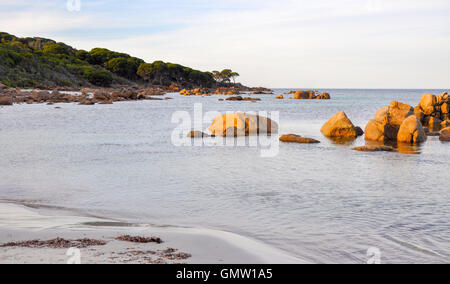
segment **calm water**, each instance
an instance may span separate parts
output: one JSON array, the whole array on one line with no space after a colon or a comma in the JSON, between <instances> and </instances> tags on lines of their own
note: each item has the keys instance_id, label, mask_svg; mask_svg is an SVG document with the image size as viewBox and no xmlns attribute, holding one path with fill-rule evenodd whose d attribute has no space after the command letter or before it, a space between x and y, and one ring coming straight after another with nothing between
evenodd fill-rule
<instances>
[{"instance_id":1,"label":"calm water","mask_svg":"<svg viewBox=\"0 0 450 284\"><path fill-rule=\"evenodd\" d=\"M415 106L424 92L440 94L442 90L328 90L333 96L331 101L310 101L276 100L269 96L261 96L262 102L219 102L217 97L184 97L173 94L174 100L117 103L113 105L82 106L62 104L60 109L45 105L18 105L0 108L0 199L67 208L82 214L92 214L125 221L167 225L194 226L226 230L254 238L314 262L363 263L367 261L366 252L369 247L378 247L382 253L382 261L390 263L450 262L450 205L449 176L450 144L441 142L433 136L424 144L410 151L417 154L387 153L363 153L352 151L351 147L365 144L362 137L350 145L334 144L319 133L321 125L338 111L345 110L354 123L364 128L377 110L392 100L398 100ZM172 112L182 110L192 111L195 103L203 103L204 111L279 111L281 133L294 133L322 140L318 145L281 144L279 154L273 158L262 158L258 149L250 147L174 147L171 142L171 134L176 125L171 123Z\"/></svg>"}]
</instances>

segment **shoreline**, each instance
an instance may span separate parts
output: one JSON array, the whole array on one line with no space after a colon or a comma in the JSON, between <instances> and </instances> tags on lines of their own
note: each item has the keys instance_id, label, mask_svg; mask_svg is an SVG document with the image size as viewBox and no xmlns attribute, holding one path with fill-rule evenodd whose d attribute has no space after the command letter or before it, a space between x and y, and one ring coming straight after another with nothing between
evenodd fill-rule
<instances>
[{"instance_id":1,"label":"shoreline","mask_svg":"<svg viewBox=\"0 0 450 284\"><path fill-rule=\"evenodd\" d=\"M11 242L24 242L34 240L45 241L60 238L72 240L83 239L93 239L105 242L104 246L93 246L80 249L82 263L87 264L91 263L112 264L125 263L162 263L167 264L176 263L199 264L292 264L309 263L270 246L239 235L227 232L197 228L184 228L129 224L98 218L70 216L53 216L43 215L25 206L8 203L0 203L0 245ZM63 264L68 261L67 248L43 248L12 246L8 247L0 247L0 264L33 264L37 263L56 264ZM114 239L124 235L150 237L160 237L164 243L134 243ZM179 258L178 255L189 256Z\"/></svg>"}]
</instances>

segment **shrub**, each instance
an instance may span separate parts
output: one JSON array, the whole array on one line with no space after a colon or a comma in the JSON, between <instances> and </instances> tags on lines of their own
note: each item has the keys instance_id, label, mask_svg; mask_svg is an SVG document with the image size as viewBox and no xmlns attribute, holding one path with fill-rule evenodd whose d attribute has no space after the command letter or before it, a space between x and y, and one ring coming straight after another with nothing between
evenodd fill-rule
<instances>
[{"instance_id":1,"label":"shrub","mask_svg":"<svg viewBox=\"0 0 450 284\"><path fill-rule=\"evenodd\" d=\"M111 73L105 70L100 70L92 69L84 72L83 77L89 81L90 83L98 86L107 87L111 86L112 82L113 82L113 78Z\"/></svg>"}]
</instances>

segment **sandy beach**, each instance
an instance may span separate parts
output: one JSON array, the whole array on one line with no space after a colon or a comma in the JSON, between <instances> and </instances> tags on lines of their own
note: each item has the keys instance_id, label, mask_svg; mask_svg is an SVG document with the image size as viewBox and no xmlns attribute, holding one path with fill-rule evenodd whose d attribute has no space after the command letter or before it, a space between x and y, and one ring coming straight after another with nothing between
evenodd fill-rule
<instances>
[{"instance_id":1,"label":"sandy beach","mask_svg":"<svg viewBox=\"0 0 450 284\"><path fill-rule=\"evenodd\" d=\"M101 246L93 246L80 249L81 253L81 263L86 264L145 264L162 263L209 264L230 264L307 263L286 253L241 236L225 232L211 230L192 228L158 227L146 225L135 225L116 222L112 220L71 216L47 216L21 205L0 203L0 245L11 242L20 242L34 240L46 241L61 238L68 240L85 239L91 239L106 242ZM13 246L9 247L0 247L0 264L62 264L67 263L70 257L66 255L68 248L41 248ZM120 235L126 235L148 237L160 237L164 243L137 243L115 240Z\"/></svg>"}]
</instances>

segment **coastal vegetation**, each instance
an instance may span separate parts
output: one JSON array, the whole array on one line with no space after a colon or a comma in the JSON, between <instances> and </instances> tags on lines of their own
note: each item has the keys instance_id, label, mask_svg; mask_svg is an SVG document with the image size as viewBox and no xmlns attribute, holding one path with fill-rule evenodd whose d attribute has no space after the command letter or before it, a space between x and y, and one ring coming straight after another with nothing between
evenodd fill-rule
<instances>
[{"instance_id":1,"label":"coastal vegetation","mask_svg":"<svg viewBox=\"0 0 450 284\"><path fill-rule=\"evenodd\" d=\"M235 81L239 74L228 69L220 72L221 76L216 78L212 72L203 72L179 64L156 61L152 63L147 63L143 60L124 53L117 52L102 48L95 48L90 51L76 49L63 43L59 43L49 39L39 38L20 38L0 31L0 83L9 87L34 88L39 87L43 88L64 86L69 87L90 87L94 86L107 87L114 85L129 85L140 84L162 86L175 86L185 88L206 88L219 87L225 84L230 85L231 80Z\"/></svg>"}]
</instances>

